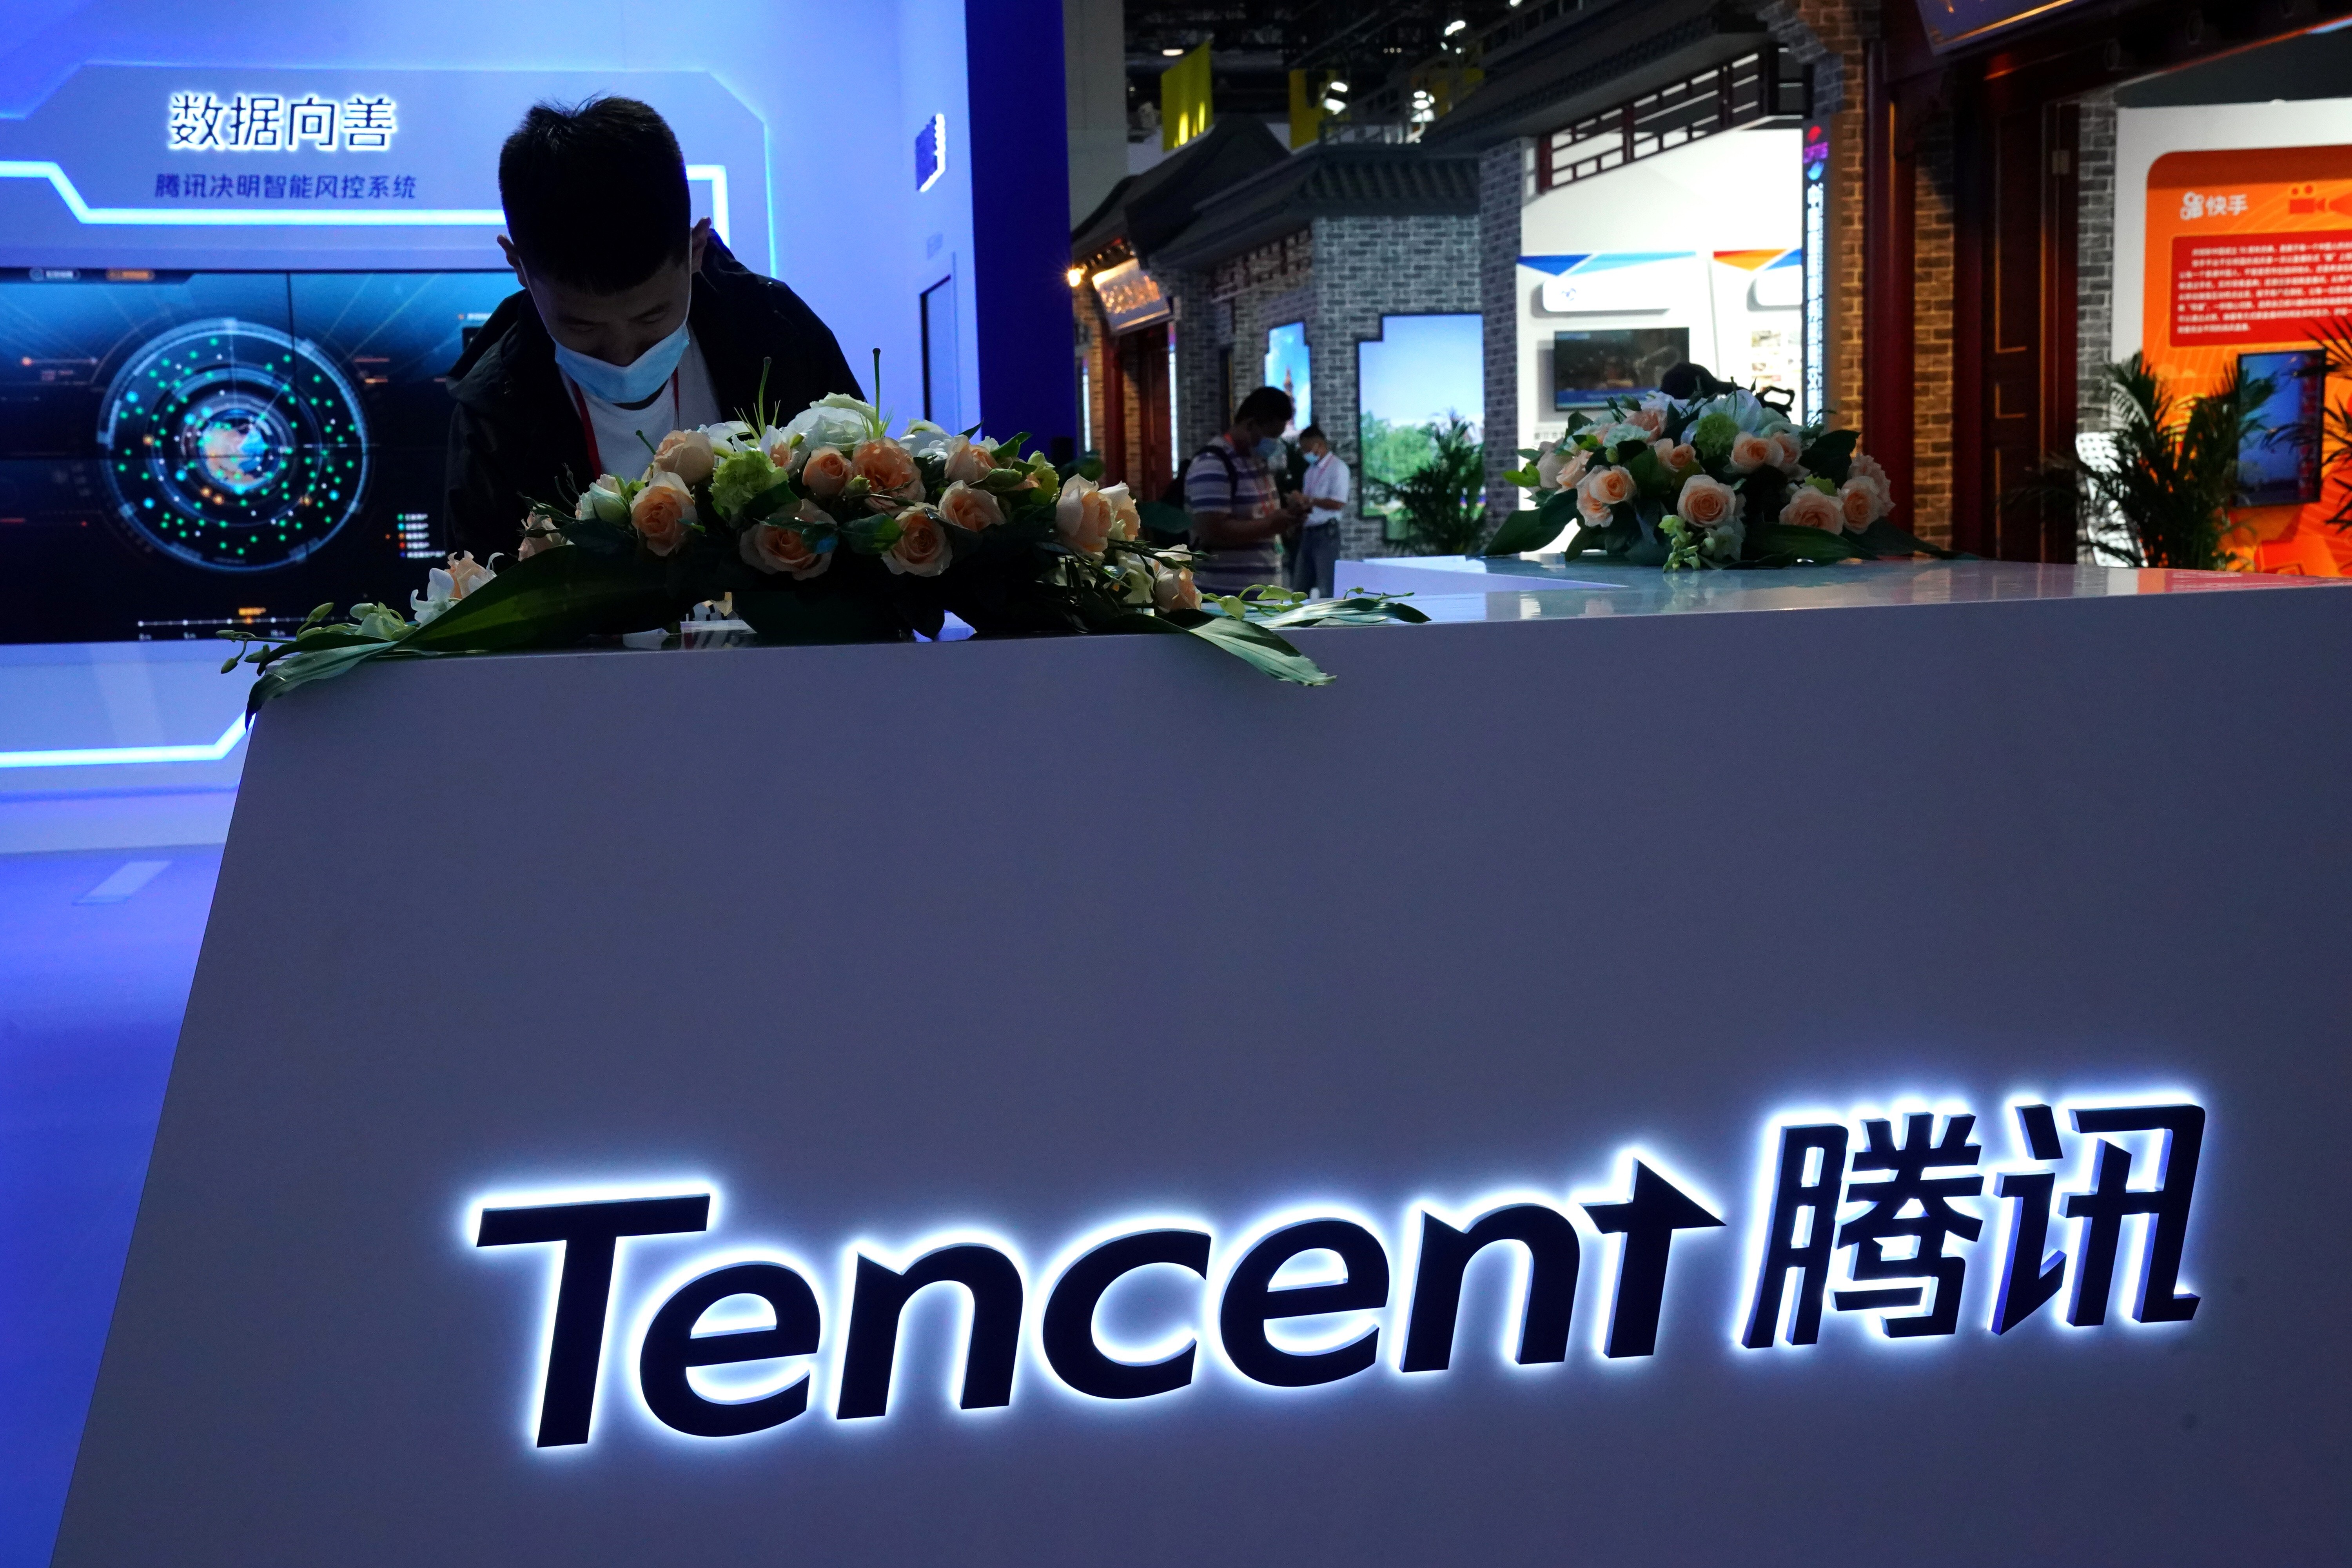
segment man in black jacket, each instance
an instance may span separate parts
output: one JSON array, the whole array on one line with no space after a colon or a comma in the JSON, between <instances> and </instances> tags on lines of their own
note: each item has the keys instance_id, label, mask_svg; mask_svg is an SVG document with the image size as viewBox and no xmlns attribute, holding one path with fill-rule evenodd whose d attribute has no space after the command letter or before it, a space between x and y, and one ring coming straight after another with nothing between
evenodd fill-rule
<instances>
[{"instance_id":1,"label":"man in black jacket","mask_svg":"<svg viewBox=\"0 0 2352 1568\"><path fill-rule=\"evenodd\" d=\"M693 222L683 159L670 129L647 104L607 97L570 109L535 105L501 151L499 183L509 232L499 242L524 290L504 300L448 374L455 409L446 467L446 509L452 544L480 560L516 550L530 502L567 503L602 471L635 476L668 431L750 415L765 371L767 405L789 416L827 393L860 391L830 330L787 286L745 269L702 222Z\"/></svg>"}]
</instances>

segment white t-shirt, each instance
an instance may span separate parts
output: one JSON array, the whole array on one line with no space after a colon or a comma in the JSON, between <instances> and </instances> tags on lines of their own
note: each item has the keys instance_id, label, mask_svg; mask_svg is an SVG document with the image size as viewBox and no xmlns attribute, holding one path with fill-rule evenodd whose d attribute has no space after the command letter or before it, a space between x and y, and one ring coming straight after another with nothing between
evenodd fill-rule
<instances>
[{"instance_id":1,"label":"white t-shirt","mask_svg":"<svg viewBox=\"0 0 2352 1568\"><path fill-rule=\"evenodd\" d=\"M721 417L712 383L698 344L691 334L672 381L644 407L630 410L600 399L565 378L566 387L584 402L594 436L593 458L599 472L635 478L642 474L662 439L672 431L717 423Z\"/></svg>"},{"instance_id":2,"label":"white t-shirt","mask_svg":"<svg viewBox=\"0 0 2352 1568\"><path fill-rule=\"evenodd\" d=\"M1334 452L1328 452L1309 466L1303 481L1305 494L1309 498L1310 509L1305 521L1309 524L1326 524L1339 521L1350 498L1352 476L1346 463Z\"/></svg>"}]
</instances>

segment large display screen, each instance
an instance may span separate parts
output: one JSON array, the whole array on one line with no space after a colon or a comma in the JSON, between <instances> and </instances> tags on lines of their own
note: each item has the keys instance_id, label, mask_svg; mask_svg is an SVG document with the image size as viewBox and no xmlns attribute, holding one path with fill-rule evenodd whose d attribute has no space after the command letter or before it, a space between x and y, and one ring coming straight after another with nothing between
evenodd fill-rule
<instances>
[{"instance_id":1,"label":"large display screen","mask_svg":"<svg viewBox=\"0 0 2352 1568\"><path fill-rule=\"evenodd\" d=\"M282 629L320 602L404 601L446 546L441 508L449 403L443 379L469 335L515 285L509 272L374 273L31 268L0 273L0 638L19 642L207 637L224 626Z\"/></svg>"},{"instance_id":2,"label":"large display screen","mask_svg":"<svg viewBox=\"0 0 2352 1568\"><path fill-rule=\"evenodd\" d=\"M1598 408L1612 398L1633 399L1656 392L1664 372L1689 358L1689 329L1677 327L1555 331L1554 337L1554 408L1559 411Z\"/></svg>"}]
</instances>

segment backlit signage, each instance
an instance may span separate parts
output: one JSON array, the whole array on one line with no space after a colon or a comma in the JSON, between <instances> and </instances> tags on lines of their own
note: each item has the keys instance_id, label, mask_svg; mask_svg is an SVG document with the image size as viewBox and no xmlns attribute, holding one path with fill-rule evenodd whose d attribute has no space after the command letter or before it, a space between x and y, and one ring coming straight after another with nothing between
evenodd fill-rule
<instances>
[{"instance_id":1,"label":"backlit signage","mask_svg":"<svg viewBox=\"0 0 2352 1568\"><path fill-rule=\"evenodd\" d=\"M1132 258L1093 275L1091 280L1103 307L1108 324L1115 333L1162 321L1171 315L1172 308L1158 282Z\"/></svg>"},{"instance_id":2,"label":"backlit signage","mask_svg":"<svg viewBox=\"0 0 2352 1568\"><path fill-rule=\"evenodd\" d=\"M1476 1355L1538 1377L1570 1362L1628 1363L1722 1336L1742 1355L1801 1356L1829 1334L1885 1345L1992 1346L2039 1317L2055 1332L2109 1331L2118 1282L2133 1324L2186 1325L2200 1304L2183 1280L2207 1111L2188 1094L2012 1098L1990 1119L1953 1099L1787 1110L1764 1119L1746 1194L1717 1193L1641 1147L1594 1163L1592 1186L1499 1188L1465 1205L1415 1201L1390 1216L1342 1198L1276 1202L1234 1224L1181 1211L1115 1215L1034 1255L1003 1228L961 1226L886 1242L866 1236L807 1238L835 1247L830 1270L793 1248L762 1243L699 1248L651 1289L616 1300L622 1249L646 1238L718 1236L728 1199L707 1179L482 1195L461 1217L467 1247L544 1258L541 1321L523 1427L538 1448L574 1447L594 1437L601 1385L624 1383L630 1404L659 1427L691 1439L740 1439L815 1413L835 1423L877 1420L919 1394L899 1362L901 1319L920 1293L947 1286L964 1311L945 1400L968 1413L1042 1398L1129 1403L1172 1399L1208 1377L1277 1398L1354 1379L1433 1381ZM1512 1260L1507 1318L1499 1345L1465 1344L1460 1331L1466 1272L1491 1247ZM1105 1306L1147 1271L1192 1301L1144 1334ZM1736 1300L1711 1301L1675 1277L1691 1247L1742 1247ZM1589 1252L1603 1271L1594 1320L1580 1335L1575 1302Z\"/></svg>"}]
</instances>

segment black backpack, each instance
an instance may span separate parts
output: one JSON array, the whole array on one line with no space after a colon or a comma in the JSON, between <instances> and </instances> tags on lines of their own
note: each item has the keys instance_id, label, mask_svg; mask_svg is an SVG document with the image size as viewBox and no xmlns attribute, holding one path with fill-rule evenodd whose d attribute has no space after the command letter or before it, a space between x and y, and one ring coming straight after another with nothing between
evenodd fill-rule
<instances>
[{"instance_id":1,"label":"black backpack","mask_svg":"<svg viewBox=\"0 0 2352 1568\"><path fill-rule=\"evenodd\" d=\"M1230 494L1238 486L1238 475L1230 451L1221 444L1213 442L1204 447L1184 464L1161 497L1164 504L1181 508L1186 508L1185 479L1192 462L1203 456L1214 456L1226 470Z\"/></svg>"}]
</instances>

